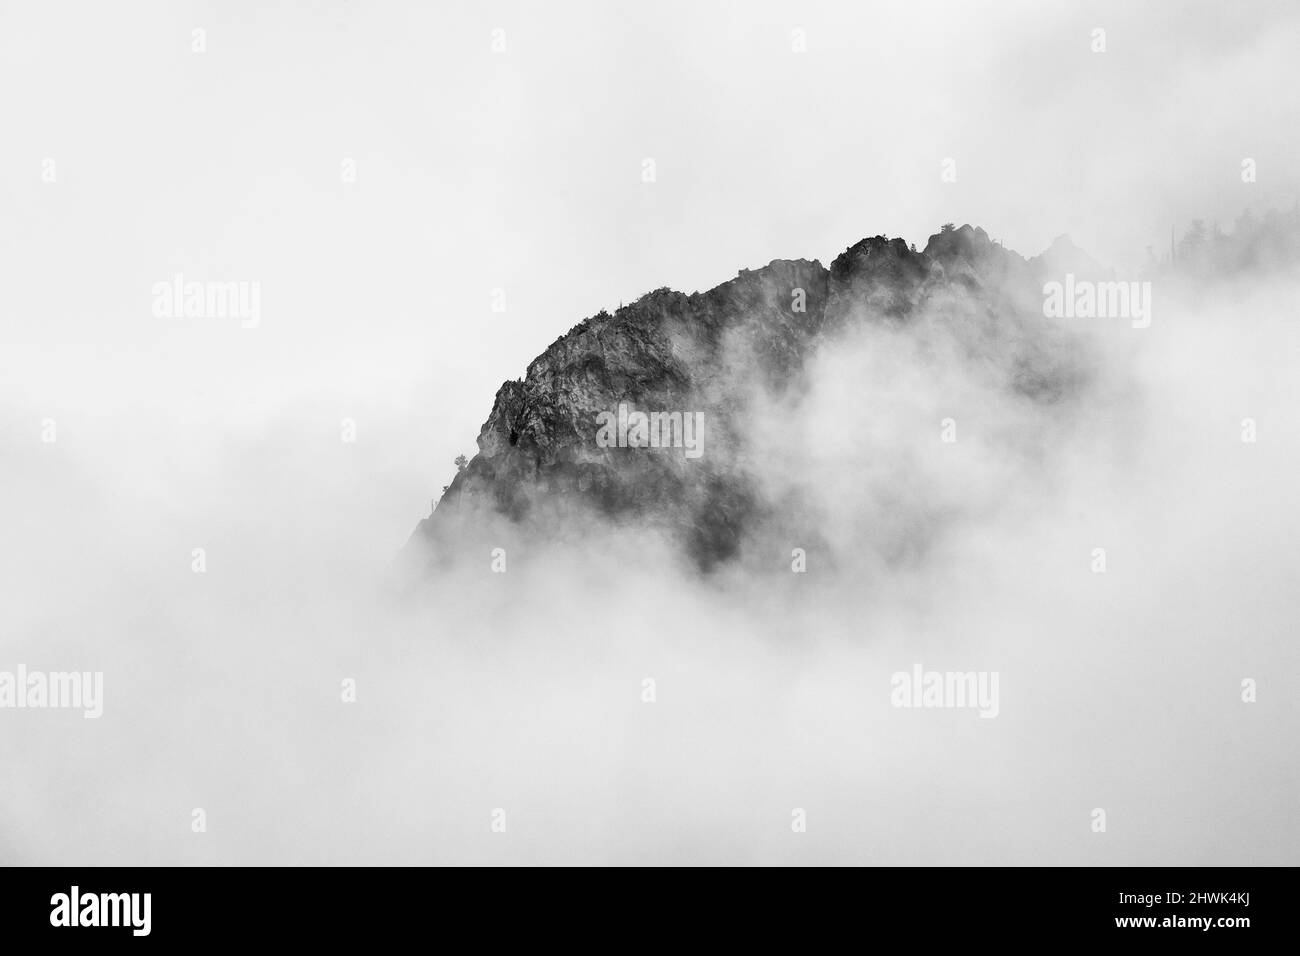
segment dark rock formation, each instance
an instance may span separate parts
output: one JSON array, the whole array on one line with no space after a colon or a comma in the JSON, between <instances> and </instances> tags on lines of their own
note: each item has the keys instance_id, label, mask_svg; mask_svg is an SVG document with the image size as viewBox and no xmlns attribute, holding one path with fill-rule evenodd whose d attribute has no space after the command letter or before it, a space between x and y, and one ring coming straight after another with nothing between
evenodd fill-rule
<instances>
[{"instance_id":1,"label":"dark rock formation","mask_svg":"<svg viewBox=\"0 0 1300 956\"><path fill-rule=\"evenodd\" d=\"M898 239L867 238L838 255L828 270L819 261L779 260L692 296L660 288L612 314L602 311L572 328L529 365L524 379L503 384L477 440L479 452L455 478L435 509L415 530L407 549L434 563L453 560L490 524L536 535L554 535L586 516L655 528L677 542L705 570L736 555L747 534L781 507L761 495L747 437L754 400L797 402L813 352L830 347L863 323L943 322L976 362L992 362L1001 377L993 385L1017 392L1025 401L1050 404L1061 400L1083 381L1079 367L1042 320L1041 269L991 240L983 230L964 225L932 236L922 253ZM621 403L636 411L702 413L705 426L703 453L692 459L683 448L602 447L597 440L600 413L615 413Z\"/></svg>"}]
</instances>

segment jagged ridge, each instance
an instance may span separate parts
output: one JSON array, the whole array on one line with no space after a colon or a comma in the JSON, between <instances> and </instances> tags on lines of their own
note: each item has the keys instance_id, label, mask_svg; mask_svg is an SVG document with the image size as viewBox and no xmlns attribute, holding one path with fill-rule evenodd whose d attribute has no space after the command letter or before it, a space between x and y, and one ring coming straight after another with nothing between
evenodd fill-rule
<instances>
[{"instance_id":1,"label":"jagged ridge","mask_svg":"<svg viewBox=\"0 0 1300 956\"><path fill-rule=\"evenodd\" d=\"M918 311L937 311L979 327L1026 320L1042 302L1036 298L1044 271L1060 269L1077 249L1060 241L1041 258L1028 261L989 239L984 230L966 225L931 236L923 252L883 235L864 239L839 254L828 269L816 260L776 260L704 292L689 295L660 288L611 314L603 311L577 324L530 364L523 379L503 383L477 440L479 451L413 533L408 549L440 561L451 560L482 527L483 516L497 516L520 530L551 528L582 512L623 521L649 522L675 538L704 569L735 555L747 531L769 516L745 460L744 413L756 388L776 397L804 387L803 374L810 354L860 322L908 323ZM701 411L708 421L708 453L693 462L680 453L646 454L635 448L599 447L597 414L614 410L621 401L638 410ZM1021 346L1010 362L1009 385L1033 401L1057 401L1078 377L1051 349ZM1096 265L1078 251L1078 271L1093 271Z\"/></svg>"}]
</instances>

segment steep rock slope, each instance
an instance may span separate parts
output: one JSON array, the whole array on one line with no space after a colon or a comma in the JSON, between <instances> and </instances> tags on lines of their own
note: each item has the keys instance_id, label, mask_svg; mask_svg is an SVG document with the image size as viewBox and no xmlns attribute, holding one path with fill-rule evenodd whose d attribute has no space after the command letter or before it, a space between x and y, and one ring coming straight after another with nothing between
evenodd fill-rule
<instances>
[{"instance_id":1,"label":"steep rock slope","mask_svg":"<svg viewBox=\"0 0 1300 956\"><path fill-rule=\"evenodd\" d=\"M530 364L523 379L502 384L477 441L479 451L412 535L407 552L434 564L455 560L491 526L541 536L562 533L582 516L655 529L676 542L697 565L706 569L734 557L752 530L777 517L781 504L767 499L755 479L752 429L763 425L754 403L796 402L807 381L810 358L867 322L902 327L922 319L941 322L973 362L993 367L992 387L1012 389L1030 403L1058 403L1082 386L1085 377L1068 343L1053 335L1040 318L1042 269L989 239L984 230L967 226L938 232L920 253L900 239L867 238L844 250L827 269L818 261L780 259L699 294L655 290L612 314L603 311L576 325ZM698 457L681 448L620 447L600 442L601 413L617 414L620 403L632 410L699 414L705 426Z\"/></svg>"}]
</instances>

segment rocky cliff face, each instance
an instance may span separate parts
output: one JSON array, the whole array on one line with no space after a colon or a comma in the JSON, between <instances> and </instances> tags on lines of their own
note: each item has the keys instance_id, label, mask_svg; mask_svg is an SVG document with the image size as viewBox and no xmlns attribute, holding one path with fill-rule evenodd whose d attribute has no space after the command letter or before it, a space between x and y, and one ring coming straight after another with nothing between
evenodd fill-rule
<instances>
[{"instance_id":1,"label":"rocky cliff face","mask_svg":"<svg viewBox=\"0 0 1300 956\"><path fill-rule=\"evenodd\" d=\"M502 384L477 441L479 451L412 535L408 551L433 564L452 560L508 529L522 540L558 534L590 519L652 530L671 538L701 569L732 560L755 530L782 519L783 502L764 490L754 430L764 428L764 408L797 403L809 384L811 360L865 325L936 330L987 374L989 387L1014 393L1018 400L1046 406L1064 401L1083 387L1087 374L1071 344L1048 328L1041 315L1042 267L992 242L982 229L964 226L935 234L920 253L900 239L866 238L841 253L828 268L813 260L774 261L700 294L656 290L611 314L603 311L578 324L531 363L523 379ZM681 413L703 423L694 455L676 419L660 419L649 437L677 447L647 447L634 412ZM1069 249L1054 246L1053 269Z\"/></svg>"}]
</instances>

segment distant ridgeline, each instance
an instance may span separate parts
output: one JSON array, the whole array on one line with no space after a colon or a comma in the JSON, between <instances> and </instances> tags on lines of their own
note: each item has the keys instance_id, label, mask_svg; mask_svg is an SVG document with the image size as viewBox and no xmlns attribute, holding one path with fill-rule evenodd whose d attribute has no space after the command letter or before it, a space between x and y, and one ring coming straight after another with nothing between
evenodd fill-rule
<instances>
[{"instance_id":1,"label":"distant ridgeline","mask_svg":"<svg viewBox=\"0 0 1300 956\"><path fill-rule=\"evenodd\" d=\"M1161 252L1153 246L1148 247L1147 271L1155 273L1176 273L1190 276L1217 277L1252 271L1277 271L1293 269L1300 265L1300 202L1287 211L1272 209L1260 215L1248 210L1235 219L1230 232L1225 232L1217 222L1208 223L1201 219L1193 220L1180 239L1175 240L1171 234L1169 250Z\"/></svg>"}]
</instances>

